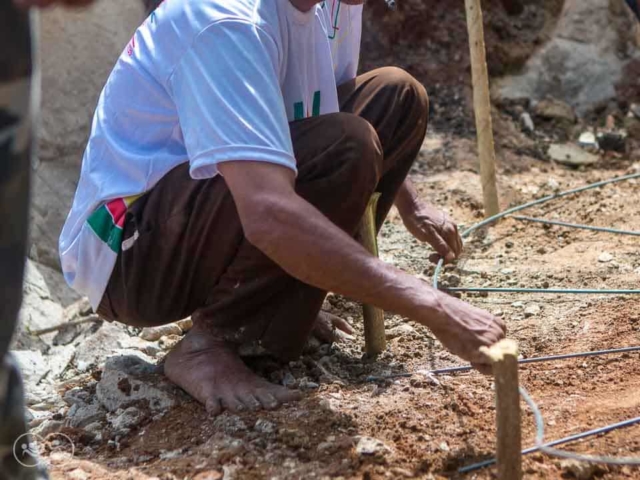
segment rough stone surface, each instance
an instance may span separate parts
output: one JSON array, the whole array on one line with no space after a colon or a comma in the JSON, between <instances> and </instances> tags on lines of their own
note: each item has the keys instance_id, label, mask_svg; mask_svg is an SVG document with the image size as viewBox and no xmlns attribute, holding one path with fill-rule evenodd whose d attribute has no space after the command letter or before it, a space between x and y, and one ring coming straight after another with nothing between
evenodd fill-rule
<instances>
[{"instance_id":1,"label":"rough stone surface","mask_svg":"<svg viewBox=\"0 0 640 480\"><path fill-rule=\"evenodd\" d=\"M148 403L149 408L154 411L164 411L175 405L176 399L173 394L174 388L161 379L153 386L148 379L156 370L154 366L135 356L110 357L105 365L102 377L96 388L96 396L99 401L108 411L113 412L130 407L141 402Z\"/></svg>"},{"instance_id":2,"label":"rough stone surface","mask_svg":"<svg viewBox=\"0 0 640 480\"><path fill-rule=\"evenodd\" d=\"M67 414L68 422L71 427L78 428L83 428L93 423L103 421L106 415L106 411L98 404L74 404Z\"/></svg>"},{"instance_id":3,"label":"rough stone surface","mask_svg":"<svg viewBox=\"0 0 640 480\"><path fill-rule=\"evenodd\" d=\"M388 329L385 333L387 339L391 339L411 334L415 332L415 329L411 325L407 324L402 324L395 327Z\"/></svg>"},{"instance_id":4,"label":"rough stone surface","mask_svg":"<svg viewBox=\"0 0 640 480\"><path fill-rule=\"evenodd\" d=\"M144 415L138 408L134 407L130 407L122 411L116 412L116 415L109 419L109 421L114 429L114 430L119 431L128 430L138 425L144 419Z\"/></svg>"},{"instance_id":5,"label":"rough stone surface","mask_svg":"<svg viewBox=\"0 0 640 480\"><path fill-rule=\"evenodd\" d=\"M139 338L130 336L122 326L110 323L104 323L99 330L78 345L74 362L78 371L82 372L87 371L93 367L101 366L107 358L116 355L135 355L147 361L152 361L144 352L151 344Z\"/></svg>"},{"instance_id":6,"label":"rough stone surface","mask_svg":"<svg viewBox=\"0 0 640 480\"><path fill-rule=\"evenodd\" d=\"M574 478L578 480L587 480L592 479L597 470L597 465L591 464L570 459L562 460L560 463L561 468L565 470Z\"/></svg>"},{"instance_id":7,"label":"rough stone surface","mask_svg":"<svg viewBox=\"0 0 640 480\"><path fill-rule=\"evenodd\" d=\"M34 177L31 238L32 246L30 256L51 267L59 270L57 247L59 233L66 217L73 197L79 172L78 168L90 129L93 112L101 90L115 62L143 18L141 1L112 0L107 2L95 2L91 7L72 11L60 8L43 11L41 15L41 31L40 52L42 79L42 105L39 138L39 164Z\"/></svg>"},{"instance_id":8,"label":"rough stone surface","mask_svg":"<svg viewBox=\"0 0 640 480\"><path fill-rule=\"evenodd\" d=\"M573 123L577 120L576 115L572 107L563 101L551 98L546 98L536 104L534 111L537 116L544 119L562 121Z\"/></svg>"},{"instance_id":9,"label":"rough stone surface","mask_svg":"<svg viewBox=\"0 0 640 480\"><path fill-rule=\"evenodd\" d=\"M359 437L356 447L356 454L360 457L384 457L392 453L392 451L385 443L380 440L374 438L368 437Z\"/></svg>"},{"instance_id":10,"label":"rough stone surface","mask_svg":"<svg viewBox=\"0 0 640 480\"><path fill-rule=\"evenodd\" d=\"M548 154L551 159L559 163L566 165L577 167L581 166L592 165L598 162L599 157L582 149L576 145L570 144L552 144L548 150Z\"/></svg>"},{"instance_id":11,"label":"rough stone surface","mask_svg":"<svg viewBox=\"0 0 640 480\"><path fill-rule=\"evenodd\" d=\"M596 104L615 97L615 87L622 77L624 67L633 57L640 55L635 47L634 26L636 21L622 0L566 0L561 16L549 41L528 60L520 74L504 78L495 83L494 94L503 99L529 98L539 102L549 96L566 100L575 108L578 114L583 114Z\"/></svg>"}]
</instances>

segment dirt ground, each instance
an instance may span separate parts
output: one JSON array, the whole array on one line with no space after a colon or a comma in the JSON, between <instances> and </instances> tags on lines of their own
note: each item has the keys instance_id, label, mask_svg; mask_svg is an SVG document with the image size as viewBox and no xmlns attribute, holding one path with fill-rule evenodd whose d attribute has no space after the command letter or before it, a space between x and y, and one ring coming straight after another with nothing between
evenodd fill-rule
<instances>
[{"instance_id":1,"label":"dirt ground","mask_svg":"<svg viewBox=\"0 0 640 480\"><path fill-rule=\"evenodd\" d=\"M493 457L495 440L494 401L491 379L474 372L433 378L418 374L409 379L368 383L366 377L460 365L424 327L387 314L388 351L375 361L364 357L360 306L340 297L330 296L326 306L352 323L357 332L355 341L331 345L310 344L301 360L284 366L266 358L251 361L259 371L276 382L291 374L298 385L309 389L303 402L272 412L209 417L201 406L184 396L182 404L127 436L84 445L82 435L75 437L78 449L74 460L52 457L52 478L197 478L280 479L333 478L356 479L408 478L494 478L495 470L490 468L460 477L457 468ZM463 285L637 289L640 277L640 254L634 237L542 226L509 219L467 240L465 257L442 277L452 284L458 276ZM505 318L510 336L518 341L524 358L640 345L640 298L604 296L493 294L483 297L470 294L464 298ZM618 355L522 366L520 379L543 411L549 440L640 416L640 353ZM413 175L422 196L447 210L465 227L481 218L478 174L463 170L448 170L430 176L419 172L429 171L429 159L440 159L444 147L455 157L465 157L464 142L431 134ZM640 231L638 181L632 180L547 204L526 214ZM541 163L523 172L500 176L502 200L516 205L558 189L564 190L632 171L632 167L581 172ZM412 239L394 213L384 227L380 239L381 258L430 281L433 268L428 262L429 248ZM575 452L640 457L640 425L566 446ZM526 478L541 479L561 478L568 473L558 460L535 453L525 458ZM640 478L640 470L627 467L605 467L594 470L595 479ZM358 455L354 447L361 435L383 441L387 451L369 456ZM534 445L533 417L524 406L524 446ZM462 151L451 147L461 143Z\"/></svg>"},{"instance_id":2,"label":"dirt ground","mask_svg":"<svg viewBox=\"0 0 640 480\"><path fill-rule=\"evenodd\" d=\"M356 330L355 340L329 346L311 342L300 360L286 365L264 358L247 359L256 369L276 383L284 381L308 391L303 401L276 411L209 417L201 406L183 394L181 404L164 415L149 418L142 426L122 439L104 431L104 441L95 444L79 431L65 430L76 441L76 457L49 456L53 479L278 479L491 479L497 474L493 467L462 476L457 469L495 456L495 409L491 378L473 372L434 378L417 373L411 378L370 382L366 377L458 366L460 361L445 351L426 328L387 313L388 350L376 360L364 357L361 307L339 296L329 296L325 307L349 321ZM433 23L415 25L410 10L382 36L374 32L365 42L365 69L384 64L401 64L427 84L432 97L433 126L411 176L423 197L451 213L463 230L483 218L468 78L468 58L463 10L453 14L442 1L430 17ZM463 260L443 274L444 283L472 286L635 289L640 283L640 251L637 237L564 229L508 219L467 239ZM469 294L462 298L503 317L524 358L640 345L640 296L496 294L485 295ZM555 439L640 416L640 353L625 354L521 366L520 378L543 412L548 439ZM504 207L640 169L638 144L628 155L606 155L594 169L574 170L545 161L544 146L555 139L568 137L566 129L540 124L530 136L521 132L517 122L520 105L494 111L501 201ZM525 215L640 231L640 182L632 180L549 203ZM526 1L535 21L522 26L497 18L487 32L492 73L503 73L520 64L547 35L563 2L547 0L538 8ZM413 239L405 230L394 211L379 236L381 258L430 282L434 268L427 260L432 250ZM640 457L640 424L565 446L570 451L592 454ZM539 453L524 457L526 479L572 478L570 471L558 460ZM640 468L599 466L583 478L640 479ZM523 403L524 447L534 445L534 418ZM382 443L374 454L358 453L356 446L362 437L371 437ZM372 15L382 21L387 14L380 5L372 5ZM452 46L456 38L465 40L459 47ZM490 7L487 15L501 16Z\"/></svg>"}]
</instances>

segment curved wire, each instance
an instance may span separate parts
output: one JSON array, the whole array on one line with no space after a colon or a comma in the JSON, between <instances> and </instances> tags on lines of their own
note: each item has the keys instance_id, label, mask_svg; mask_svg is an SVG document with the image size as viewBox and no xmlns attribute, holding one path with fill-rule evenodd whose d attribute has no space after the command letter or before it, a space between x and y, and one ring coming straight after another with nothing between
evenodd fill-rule
<instances>
[{"instance_id":1,"label":"curved wire","mask_svg":"<svg viewBox=\"0 0 640 480\"><path fill-rule=\"evenodd\" d=\"M640 178L640 173L634 173L590 184L585 186L554 194L508 209L498 214L488 218L466 229L461 235L462 238L466 238L473 232L478 229L495 222L503 218L519 211L527 209L553 200L610 184L632 179ZM434 288L438 289L438 282L439 276L444 265L444 259L440 259L437 265L434 273L433 284Z\"/></svg>"},{"instance_id":2,"label":"curved wire","mask_svg":"<svg viewBox=\"0 0 640 480\"><path fill-rule=\"evenodd\" d=\"M539 408L527 391L522 387L519 388L521 395L533 413L535 420L537 433L536 434L536 447L541 451L551 456L553 456L591 463L599 463L613 465L623 465L640 466L640 458L636 457L615 457L601 456L583 455L553 448L545 444L544 439L545 434L544 427L544 421Z\"/></svg>"}]
</instances>

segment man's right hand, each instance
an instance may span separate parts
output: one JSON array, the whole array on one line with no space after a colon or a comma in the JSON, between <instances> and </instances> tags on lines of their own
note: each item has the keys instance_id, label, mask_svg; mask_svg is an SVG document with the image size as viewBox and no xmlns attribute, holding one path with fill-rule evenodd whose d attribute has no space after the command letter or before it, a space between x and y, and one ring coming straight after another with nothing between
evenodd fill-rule
<instances>
[{"instance_id":1,"label":"man's right hand","mask_svg":"<svg viewBox=\"0 0 640 480\"><path fill-rule=\"evenodd\" d=\"M475 307L467 303L452 297L447 297L440 300L440 319L436 322L429 318L428 326L447 349L456 355L468 361L477 369L484 373L491 373L491 366L485 355L480 352L480 347L493 345L505 337L507 329L503 321L486 311Z\"/></svg>"}]
</instances>

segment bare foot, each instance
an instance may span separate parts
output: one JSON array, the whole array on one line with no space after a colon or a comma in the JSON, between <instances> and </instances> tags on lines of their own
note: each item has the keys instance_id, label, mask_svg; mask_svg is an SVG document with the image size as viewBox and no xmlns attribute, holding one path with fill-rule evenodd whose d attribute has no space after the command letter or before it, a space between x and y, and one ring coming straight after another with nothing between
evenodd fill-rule
<instances>
[{"instance_id":1,"label":"bare foot","mask_svg":"<svg viewBox=\"0 0 640 480\"><path fill-rule=\"evenodd\" d=\"M219 414L225 409L237 412L248 410L273 409L282 404L300 399L300 393L271 383L252 372L243 362L237 353L237 349L231 344L214 336L211 332L195 324L184 338L168 355L165 362L165 373L167 377L199 401L204 404L208 412L215 415Z\"/></svg>"},{"instance_id":2,"label":"bare foot","mask_svg":"<svg viewBox=\"0 0 640 480\"><path fill-rule=\"evenodd\" d=\"M328 312L321 311L318 316L314 325L312 333L318 340L330 343L352 339L354 331L348 322Z\"/></svg>"}]
</instances>

